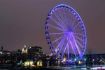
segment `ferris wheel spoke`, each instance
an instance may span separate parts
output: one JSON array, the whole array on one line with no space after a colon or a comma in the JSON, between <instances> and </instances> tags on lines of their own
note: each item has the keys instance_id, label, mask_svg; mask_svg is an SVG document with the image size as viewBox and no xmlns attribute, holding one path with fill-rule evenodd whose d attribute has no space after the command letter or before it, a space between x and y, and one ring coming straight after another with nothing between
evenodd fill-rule
<instances>
[{"instance_id":1,"label":"ferris wheel spoke","mask_svg":"<svg viewBox=\"0 0 105 70\"><path fill-rule=\"evenodd\" d=\"M63 10L59 11L58 11L58 15L56 14L61 22L62 22L62 24L64 19L63 14L59 14L59 13L62 13L61 11Z\"/></svg>"},{"instance_id":2,"label":"ferris wheel spoke","mask_svg":"<svg viewBox=\"0 0 105 70\"><path fill-rule=\"evenodd\" d=\"M64 23L66 27L69 26L70 23L72 25L70 21L70 19L66 19L68 18L64 19Z\"/></svg>"},{"instance_id":3,"label":"ferris wheel spoke","mask_svg":"<svg viewBox=\"0 0 105 70\"><path fill-rule=\"evenodd\" d=\"M52 17L51 16L52 21L56 23L57 25L63 29L63 27L64 26L60 25L60 22L56 20Z\"/></svg>"},{"instance_id":4,"label":"ferris wheel spoke","mask_svg":"<svg viewBox=\"0 0 105 70\"><path fill-rule=\"evenodd\" d=\"M75 56L76 56L76 49L75 51L74 46L70 40L69 41L69 47L70 45L73 51Z\"/></svg>"},{"instance_id":5,"label":"ferris wheel spoke","mask_svg":"<svg viewBox=\"0 0 105 70\"><path fill-rule=\"evenodd\" d=\"M83 36L83 34L79 33L73 33L74 35Z\"/></svg>"},{"instance_id":6,"label":"ferris wheel spoke","mask_svg":"<svg viewBox=\"0 0 105 70\"><path fill-rule=\"evenodd\" d=\"M72 28L74 28L73 25L77 22L73 19L70 19L69 21L71 24ZM70 16L69 15L69 17L70 17Z\"/></svg>"},{"instance_id":7,"label":"ferris wheel spoke","mask_svg":"<svg viewBox=\"0 0 105 70\"><path fill-rule=\"evenodd\" d=\"M68 60L70 55L68 54L70 54L69 50L70 52L68 42L67 44L67 48L68 52L67 50L68 56Z\"/></svg>"},{"instance_id":8,"label":"ferris wheel spoke","mask_svg":"<svg viewBox=\"0 0 105 70\"><path fill-rule=\"evenodd\" d=\"M57 54L58 55L60 55L60 52L62 56L62 54L64 49L62 48L64 48L66 43L65 40L64 41Z\"/></svg>"},{"instance_id":9,"label":"ferris wheel spoke","mask_svg":"<svg viewBox=\"0 0 105 70\"><path fill-rule=\"evenodd\" d=\"M70 20L67 15L67 12L65 10L62 15L61 13L62 18L63 16L62 21L63 19L62 24L65 25L65 29L66 29L70 22ZM71 23L71 25L72 25L72 24Z\"/></svg>"},{"instance_id":10,"label":"ferris wheel spoke","mask_svg":"<svg viewBox=\"0 0 105 70\"><path fill-rule=\"evenodd\" d=\"M63 23L64 18L62 18L62 14L59 14L59 12L54 15L58 18L58 20L61 22L59 23Z\"/></svg>"},{"instance_id":11,"label":"ferris wheel spoke","mask_svg":"<svg viewBox=\"0 0 105 70\"><path fill-rule=\"evenodd\" d=\"M73 20L68 19L68 23L67 21L68 25L69 25L73 28L74 27L72 27L74 23Z\"/></svg>"},{"instance_id":12,"label":"ferris wheel spoke","mask_svg":"<svg viewBox=\"0 0 105 70\"><path fill-rule=\"evenodd\" d=\"M62 29L56 26L49 24L47 25L57 30L64 31Z\"/></svg>"},{"instance_id":13,"label":"ferris wheel spoke","mask_svg":"<svg viewBox=\"0 0 105 70\"><path fill-rule=\"evenodd\" d=\"M59 14L55 13L57 14L54 14L58 20L61 26L64 28L65 26L62 19L60 18Z\"/></svg>"},{"instance_id":14,"label":"ferris wheel spoke","mask_svg":"<svg viewBox=\"0 0 105 70\"><path fill-rule=\"evenodd\" d=\"M63 9L57 13L61 13L63 14L58 14L58 18L60 18L60 20L62 24L62 25L66 27L67 25L66 26L67 22L67 18L68 19L65 13L65 10Z\"/></svg>"},{"instance_id":15,"label":"ferris wheel spoke","mask_svg":"<svg viewBox=\"0 0 105 70\"><path fill-rule=\"evenodd\" d=\"M63 32L59 32L61 33L48 33L51 35L60 35L65 33Z\"/></svg>"},{"instance_id":16,"label":"ferris wheel spoke","mask_svg":"<svg viewBox=\"0 0 105 70\"><path fill-rule=\"evenodd\" d=\"M79 55L81 58L81 52L79 46L77 44L76 40L74 39L75 46L77 49Z\"/></svg>"},{"instance_id":17,"label":"ferris wheel spoke","mask_svg":"<svg viewBox=\"0 0 105 70\"><path fill-rule=\"evenodd\" d=\"M78 23L75 19L71 22L75 25L72 25L74 31L78 25ZM77 26L76 27L76 25L77 25Z\"/></svg>"},{"instance_id":18,"label":"ferris wheel spoke","mask_svg":"<svg viewBox=\"0 0 105 70\"><path fill-rule=\"evenodd\" d=\"M62 37L61 35L60 37L59 37L53 41L52 42L53 44L60 40Z\"/></svg>"},{"instance_id":19,"label":"ferris wheel spoke","mask_svg":"<svg viewBox=\"0 0 105 70\"><path fill-rule=\"evenodd\" d=\"M57 13L54 14L54 15L61 25L62 21Z\"/></svg>"},{"instance_id":20,"label":"ferris wheel spoke","mask_svg":"<svg viewBox=\"0 0 105 70\"><path fill-rule=\"evenodd\" d=\"M76 41L77 43L82 50L83 46L77 39Z\"/></svg>"},{"instance_id":21,"label":"ferris wheel spoke","mask_svg":"<svg viewBox=\"0 0 105 70\"><path fill-rule=\"evenodd\" d=\"M72 20L68 21L72 23L72 26L75 26L73 24L77 23L76 19L74 15L68 14L68 17Z\"/></svg>"},{"instance_id":22,"label":"ferris wheel spoke","mask_svg":"<svg viewBox=\"0 0 105 70\"><path fill-rule=\"evenodd\" d=\"M83 41L83 39L79 38L81 37L75 36L76 40Z\"/></svg>"},{"instance_id":23,"label":"ferris wheel spoke","mask_svg":"<svg viewBox=\"0 0 105 70\"><path fill-rule=\"evenodd\" d=\"M72 49L74 49L74 46L76 50L77 48L78 53L81 54L80 50L76 42L75 38L73 34L70 34L72 41L70 42L72 46ZM74 52L76 52L75 49Z\"/></svg>"},{"instance_id":24,"label":"ferris wheel spoke","mask_svg":"<svg viewBox=\"0 0 105 70\"><path fill-rule=\"evenodd\" d=\"M79 21L77 24L73 26L74 31L78 25L79 27L80 23Z\"/></svg>"},{"instance_id":25,"label":"ferris wheel spoke","mask_svg":"<svg viewBox=\"0 0 105 70\"><path fill-rule=\"evenodd\" d=\"M61 14L60 14L62 22L62 24L68 26L66 25L68 22L67 23L68 19L67 17L64 10L63 9L64 12Z\"/></svg>"},{"instance_id":26,"label":"ferris wheel spoke","mask_svg":"<svg viewBox=\"0 0 105 70\"><path fill-rule=\"evenodd\" d=\"M65 38L63 38L60 42L57 47L59 50L57 53L59 55L64 44Z\"/></svg>"},{"instance_id":27,"label":"ferris wheel spoke","mask_svg":"<svg viewBox=\"0 0 105 70\"><path fill-rule=\"evenodd\" d=\"M81 49L81 52L85 53L83 51L86 49L84 48L85 44L83 44L84 40L81 39L79 40L79 39L76 40L77 44L79 45L79 48ZM81 42L80 41L81 40ZM79 37L78 37L79 38ZM82 53L81 54L82 54Z\"/></svg>"},{"instance_id":28,"label":"ferris wheel spoke","mask_svg":"<svg viewBox=\"0 0 105 70\"><path fill-rule=\"evenodd\" d=\"M66 19L65 12L63 9L64 12L60 15L62 15L64 21L62 22L65 23L66 23Z\"/></svg>"},{"instance_id":29,"label":"ferris wheel spoke","mask_svg":"<svg viewBox=\"0 0 105 70\"><path fill-rule=\"evenodd\" d=\"M62 51L61 60L64 56L64 54L67 48L68 47L64 47L64 50Z\"/></svg>"},{"instance_id":30,"label":"ferris wheel spoke","mask_svg":"<svg viewBox=\"0 0 105 70\"><path fill-rule=\"evenodd\" d=\"M73 51L75 56L76 56L76 51L75 53L74 45L71 40L70 37L67 37L69 47L70 45Z\"/></svg>"}]
</instances>

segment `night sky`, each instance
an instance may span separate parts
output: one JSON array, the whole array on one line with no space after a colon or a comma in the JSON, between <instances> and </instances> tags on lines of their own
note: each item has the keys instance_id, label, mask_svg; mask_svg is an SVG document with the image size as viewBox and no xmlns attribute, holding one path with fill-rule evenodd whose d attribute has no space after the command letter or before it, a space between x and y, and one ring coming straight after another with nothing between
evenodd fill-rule
<instances>
[{"instance_id":1,"label":"night sky","mask_svg":"<svg viewBox=\"0 0 105 70\"><path fill-rule=\"evenodd\" d=\"M44 24L46 20L45 20L49 11L55 6L58 4L63 3L67 4L71 6L79 13L83 20L86 26L88 40L87 47L87 52L94 53L105 53L105 0L63 0L65 1L61 0L0 0L0 46L3 45L5 50L12 50L21 49L24 45L25 44L28 46L35 45L42 46L44 50L45 53L49 52L49 47L47 44L44 33Z\"/></svg>"}]
</instances>

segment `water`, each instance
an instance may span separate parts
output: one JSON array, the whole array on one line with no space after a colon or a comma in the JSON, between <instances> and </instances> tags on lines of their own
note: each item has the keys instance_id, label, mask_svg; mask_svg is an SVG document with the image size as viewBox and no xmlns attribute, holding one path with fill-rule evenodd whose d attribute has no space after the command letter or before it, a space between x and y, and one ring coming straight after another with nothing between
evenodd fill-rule
<instances>
[{"instance_id":1,"label":"water","mask_svg":"<svg viewBox=\"0 0 105 70\"><path fill-rule=\"evenodd\" d=\"M30 69L20 69L16 68L14 69L13 70L17 69L15 70L101 70L105 69L105 65L100 65L102 66L97 65L96 66L90 67L87 68L82 66L83 67L78 66L70 67L65 67L57 66L53 66L46 68L41 68L39 69L40 68ZM1 70L10 70L12 69L0 69ZM89 68L90 69L88 69L88 68Z\"/></svg>"}]
</instances>

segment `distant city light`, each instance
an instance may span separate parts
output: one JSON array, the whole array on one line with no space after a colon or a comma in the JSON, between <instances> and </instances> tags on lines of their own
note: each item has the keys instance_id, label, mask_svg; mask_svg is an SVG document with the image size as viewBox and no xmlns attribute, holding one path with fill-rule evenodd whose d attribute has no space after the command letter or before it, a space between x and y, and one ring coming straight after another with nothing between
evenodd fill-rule
<instances>
[{"instance_id":1,"label":"distant city light","mask_svg":"<svg viewBox=\"0 0 105 70\"><path fill-rule=\"evenodd\" d=\"M62 61L62 62L66 62L66 58L64 57Z\"/></svg>"},{"instance_id":2,"label":"distant city light","mask_svg":"<svg viewBox=\"0 0 105 70\"><path fill-rule=\"evenodd\" d=\"M38 67L42 67L43 65L43 64L42 60L38 60L40 61L37 61L37 65Z\"/></svg>"},{"instance_id":3,"label":"distant city light","mask_svg":"<svg viewBox=\"0 0 105 70\"><path fill-rule=\"evenodd\" d=\"M78 61L78 64L82 64L82 61Z\"/></svg>"},{"instance_id":4,"label":"distant city light","mask_svg":"<svg viewBox=\"0 0 105 70\"><path fill-rule=\"evenodd\" d=\"M28 53L28 50L25 44L24 47L22 49L22 53Z\"/></svg>"},{"instance_id":5,"label":"distant city light","mask_svg":"<svg viewBox=\"0 0 105 70\"><path fill-rule=\"evenodd\" d=\"M33 61L25 61L24 64L25 67L30 67L28 66L32 67L34 66L34 65Z\"/></svg>"}]
</instances>

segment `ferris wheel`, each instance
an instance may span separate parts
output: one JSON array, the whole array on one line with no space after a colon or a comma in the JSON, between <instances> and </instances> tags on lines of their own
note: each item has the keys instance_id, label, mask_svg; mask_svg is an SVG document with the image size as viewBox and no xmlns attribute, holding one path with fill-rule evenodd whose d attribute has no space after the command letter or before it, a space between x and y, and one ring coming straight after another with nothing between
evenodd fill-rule
<instances>
[{"instance_id":1,"label":"ferris wheel","mask_svg":"<svg viewBox=\"0 0 105 70\"><path fill-rule=\"evenodd\" d=\"M53 54L56 55L56 56L61 58L62 59L66 54L67 59L69 59L71 54L75 56L76 57L82 58L85 52L86 48L87 41L86 30L85 26L81 18L77 12L71 7L65 4L60 4L56 6L48 13L48 15L46 19L45 26L45 33L46 39L48 43Z\"/></svg>"}]
</instances>

